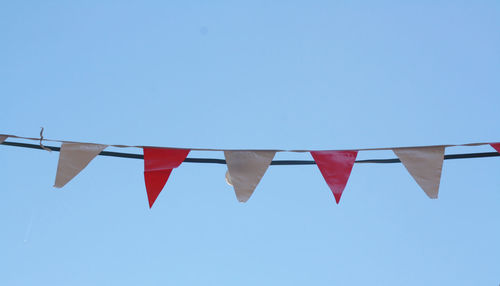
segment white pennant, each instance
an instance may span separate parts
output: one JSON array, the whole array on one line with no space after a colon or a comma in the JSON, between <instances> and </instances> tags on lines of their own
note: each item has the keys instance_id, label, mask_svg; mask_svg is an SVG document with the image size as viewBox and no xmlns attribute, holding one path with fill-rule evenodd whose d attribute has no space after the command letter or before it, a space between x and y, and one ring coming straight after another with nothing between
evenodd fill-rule
<instances>
[{"instance_id":1,"label":"white pennant","mask_svg":"<svg viewBox=\"0 0 500 286\"><path fill-rule=\"evenodd\" d=\"M275 155L276 151L224 151L225 158L227 163L228 171L226 174L226 181L231 184L234 188L237 199L241 202L246 202L250 197L266 171Z\"/></svg>"},{"instance_id":2,"label":"white pennant","mask_svg":"<svg viewBox=\"0 0 500 286\"><path fill-rule=\"evenodd\" d=\"M61 147L55 182L54 187L61 188L65 185L81 171L100 153L109 145L94 144L92 143L63 143Z\"/></svg>"},{"instance_id":3,"label":"white pennant","mask_svg":"<svg viewBox=\"0 0 500 286\"><path fill-rule=\"evenodd\" d=\"M445 149L445 146L433 146L431 147L394 148L393 151L408 171L418 184L430 198L435 199L438 197L439 188Z\"/></svg>"}]
</instances>

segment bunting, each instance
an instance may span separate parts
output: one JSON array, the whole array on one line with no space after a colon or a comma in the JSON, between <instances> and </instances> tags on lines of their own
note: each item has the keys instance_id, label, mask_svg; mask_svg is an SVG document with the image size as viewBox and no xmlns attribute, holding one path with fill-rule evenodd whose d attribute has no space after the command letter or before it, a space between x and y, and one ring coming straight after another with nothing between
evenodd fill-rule
<instances>
[{"instance_id":1,"label":"bunting","mask_svg":"<svg viewBox=\"0 0 500 286\"><path fill-rule=\"evenodd\" d=\"M144 159L144 179L150 209L152 207L168 180L173 170L185 162L227 164L227 169L224 180L233 187L238 201L247 202L252 195L270 165L307 165L316 164L319 170L334 196L338 205L348 182L354 163L402 163L409 173L424 192L432 199L436 199L438 195L444 159L491 157L500 156L500 143L475 143L452 145L441 145L413 147L398 147L374 148L351 150L330 150L324 151L302 150L235 150L213 149L189 149L141 146L111 145L44 139L41 134L39 139L6 134L0 134L0 144L21 147L55 151L60 151L54 187L62 188L75 177L98 155L140 159ZM458 154L445 155L445 148L459 146L479 146L488 144L498 152L493 152ZM359 151L371 151L374 150L392 150L399 159L380 159L356 160ZM315 161L285 160L273 160L277 152L309 152ZM191 150L204 151L223 151L225 160L221 159L197 158L186 158ZM127 148L142 148L143 155L138 154L103 151L108 147ZM6 141L7 138L14 138L37 141L37 145ZM60 142L61 148L43 145L41 141Z\"/></svg>"},{"instance_id":2,"label":"bunting","mask_svg":"<svg viewBox=\"0 0 500 286\"><path fill-rule=\"evenodd\" d=\"M445 149L445 146L434 146L432 147L404 148L395 148L393 151L411 175L428 196L433 199L437 199L439 188Z\"/></svg>"},{"instance_id":3,"label":"bunting","mask_svg":"<svg viewBox=\"0 0 500 286\"><path fill-rule=\"evenodd\" d=\"M92 143L63 143L61 147L60 152L56 176L54 187L61 188L64 186L77 175L98 155L109 145L94 144Z\"/></svg>"},{"instance_id":4,"label":"bunting","mask_svg":"<svg viewBox=\"0 0 500 286\"><path fill-rule=\"evenodd\" d=\"M153 148L143 147L144 161L144 176L145 182L149 205L150 209L152 206L165 185L173 169L178 167L186 158L190 151L189 149L177 149Z\"/></svg>"},{"instance_id":5,"label":"bunting","mask_svg":"<svg viewBox=\"0 0 500 286\"><path fill-rule=\"evenodd\" d=\"M276 151L225 151L224 154L227 164L228 170L226 174L226 181L234 187L234 188L237 199L241 202L246 202L250 197L263 176L275 155Z\"/></svg>"}]
</instances>

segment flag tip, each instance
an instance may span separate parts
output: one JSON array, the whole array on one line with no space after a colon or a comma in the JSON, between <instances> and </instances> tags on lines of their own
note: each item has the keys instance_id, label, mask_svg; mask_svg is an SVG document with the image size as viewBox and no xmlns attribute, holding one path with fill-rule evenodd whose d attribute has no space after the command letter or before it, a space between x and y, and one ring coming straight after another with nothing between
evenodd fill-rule
<instances>
[{"instance_id":1,"label":"flag tip","mask_svg":"<svg viewBox=\"0 0 500 286\"><path fill-rule=\"evenodd\" d=\"M338 194L334 193L334 196L337 204L339 204L342 194L343 193Z\"/></svg>"}]
</instances>

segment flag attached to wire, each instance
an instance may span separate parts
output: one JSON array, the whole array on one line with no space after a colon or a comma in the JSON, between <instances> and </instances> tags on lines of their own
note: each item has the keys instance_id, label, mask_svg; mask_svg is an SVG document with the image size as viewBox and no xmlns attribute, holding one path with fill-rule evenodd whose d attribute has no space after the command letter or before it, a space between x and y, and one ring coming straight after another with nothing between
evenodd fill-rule
<instances>
[{"instance_id":1,"label":"flag attached to wire","mask_svg":"<svg viewBox=\"0 0 500 286\"><path fill-rule=\"evenodd\" d=\"M165 185L173 169L178 167L186 158L190 151L189 149L171 149L163 148L143 147L144 161L144 176L147 194L150 208L152 207L155 201Z\"/></svg>"}]
</instances>

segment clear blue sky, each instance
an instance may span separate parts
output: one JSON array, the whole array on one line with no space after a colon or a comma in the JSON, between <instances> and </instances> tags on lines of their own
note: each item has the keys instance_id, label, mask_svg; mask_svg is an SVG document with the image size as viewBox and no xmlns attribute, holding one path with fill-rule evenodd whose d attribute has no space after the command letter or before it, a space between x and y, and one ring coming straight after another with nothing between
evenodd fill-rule
<instances>
[{"instance_id":1,"label":"clear blue sky","mask_svg":"<svg viewBox=\"0 0 500 286\"><path fill-rule=\"evenodd\" d=\"M42 125L48 138L114 144L130 144L183 147L332 149L500 141L498 117L500 110L500 1L416 1L412 3L343 1L135 1L1 1L0 6L0 58L1 132L36 137ZM247 205L239 203L224 179L225 165L184 164L175 170L152 210L148 208L141 160L99 157L62 190L52 189L59 153L0 146L1 175L0 212L0 285L498 285L500 281L500 162L499 158L445 161L439 199L430 201L401 165L356 165L339 206L315 166L271 166ZM492 151L490 147L448 148L447 153ZM391 158L391 152L361 152L358 158ZM279 154L276 158L311 159L309 154ZM191 156L223 157L221 153L191 152Z\"/></svg>"}]
</instances>

